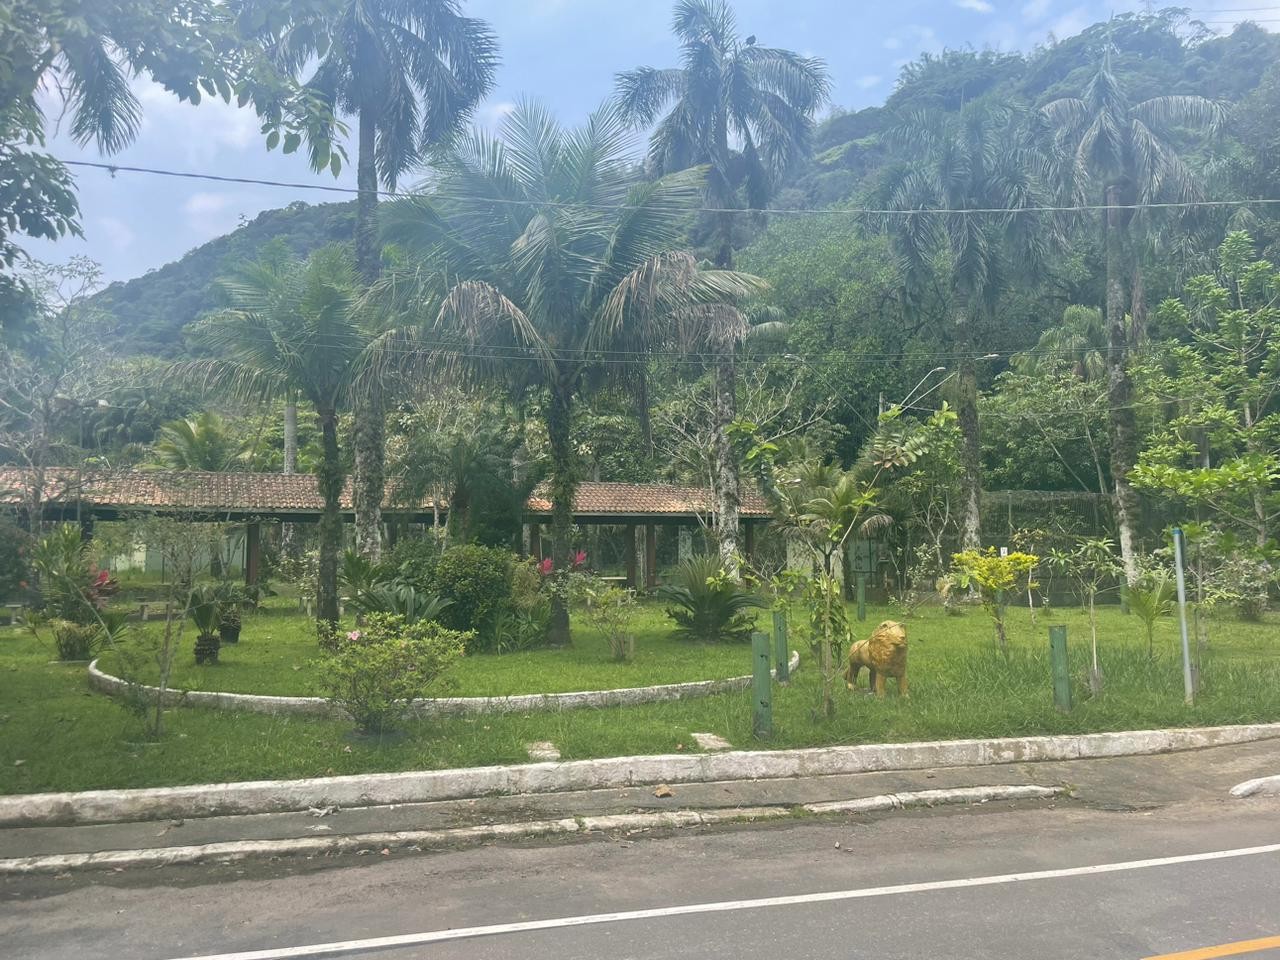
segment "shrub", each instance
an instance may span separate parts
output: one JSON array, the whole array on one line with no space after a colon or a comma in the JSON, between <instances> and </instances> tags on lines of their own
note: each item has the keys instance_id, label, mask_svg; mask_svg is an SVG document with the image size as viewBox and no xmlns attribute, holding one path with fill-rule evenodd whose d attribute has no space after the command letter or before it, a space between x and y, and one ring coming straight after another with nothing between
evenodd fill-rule
<instances>
[{"instance_id":1,"label":"shrub","mask_svg":"<svg viewBox=\"0 0 1280 960\"><path fill-rule=\"evenodd\" d=\"M440 550L434 538L430 537L402 538L384 557L380 566L390 571L394 571L401 577L429 590L434 575L435 567L440 557Z\"/></svg>"},{"instance_id":2,"label":"shrub","mask_svg":"<svg viewBox=\"0 0 1280 960\"><path fill-rule=\"evenodd\" d=\"M713 556L697 556L680 563L673 576L673 582L660 588L656 594L671 605L666 612L678 624L675 633L679 638L705 642L748 641L756 616L751 610L765 606L763 601L724 572L718 558Z\"/></svg>"},{"instance_id":3,"label":"shrub","mask_svg":"<svg viewBox=\"0 0 1280 960\"><path fill-rule=\"evenodd\" d=\"M1143 622L1147 636L1149 657L1154 657L1154 632L1157 621L1173 612L1176 596L1176 589L1168 571L1161 569L1146 572L1128 591L1128 603L1130 611Z\"/></svg>"},{"instance_id":4,"label":"shrub","mask_svg":"<svg viewBox=\"0 0 1280 960\"><path fill-rule=\"evenodd\" d=\"M423 620L439 620L442 612L451 605L451 601L426 592L408 580L396 578L391 580L373 582L351 598L351 606L364 615L379 613L401 616L410 624Z\"/></svg>"},{"instance_id":5,"label":"shrub","mask_svg":"<svg viewBox=\"0 0 1280 960\"><path fill-rule=\"evenodd\" d=\"M634 654L634 636L630 629L632 615L636 606L636 599L633 591L615 586L594 576L580 575L574 582L573 598L580 602L586 619L606 637L614 661L625 661Z\"/></svg>"},{"instance_id":6,"label":"shrub","mask_svg":"<svg viewBox=\"0 0 1280 960\"><path fill-rule=\"evenodd\" d=\"M450 630L426 619L410 624L402 617L384 614L372 614L367 626L339 638L337 652L324 661L324 690L329 700L348 714L362 733L373 734L385 732L403 719L411 709L413 700L423 697L463 653L470 638L467 633Z\"/></svg>"},{"instance_id":7,"label":"shrub","mask_svg":"<svg viewBox=\"0 0 1280 960\"><path fill-rule=\"evenodd\" d=\"M985 551L969 550L953 555L953 564L958 575L980 586L983 604L993 621L996 638L1002 651L1007 651L1005 617L1009 598L1015 596L1024 587L1033 589L1035 585L1030 579L1039 561L1037 556L1019 552L1010 552L1000 556L993 547Z\"/></svg>"},{"instance_id":8,"label":"shrub","mask_svg":"<svg viewBox=\"0 0 1280 960\"><path fill-rule=\"evenodd\" d=\"M195 587L191 592L188 607L188 615L196 628L195 659L197 664L217 663L221 643L220 634L220 627L225 606L218 588L207 586Z\"/></svg>"},{"instance_id":9,"label":"shrub","mask_svg":"<svg viewBox=\"0 0 1280 960\"><path fill-rule=\"evenodd\" d=\"M85 625L96 624L100 613L106 608L107 600L118 591L118 585L107 570L99 570L91 562L87 545L82 539L79 527L73 524L62 524L36 542L32 551L32 566L39 575L41 595L45 614L51 618Z\"/></svg>"},{"instance_id":10,"label":"shrub","mask_svg":"<svg viewBox=\"0 0 1280 960\"><path fill-rule=\"evenodd\" d=\"M464 545L451 548L443 553L435 563L433 572L426 585L430 590L451 603L441 614L440 623L454 630L470 630L480 634L490 631L496 614L509 608L512 592L514 557L506 550L474 545Z\"/></svg>"}]
</instances>

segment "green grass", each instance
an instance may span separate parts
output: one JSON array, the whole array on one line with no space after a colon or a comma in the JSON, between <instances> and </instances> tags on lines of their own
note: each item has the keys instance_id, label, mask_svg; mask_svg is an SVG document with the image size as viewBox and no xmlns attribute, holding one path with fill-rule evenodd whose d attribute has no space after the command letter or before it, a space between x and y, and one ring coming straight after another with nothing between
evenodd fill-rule
<instances>
[{"instance_id":1,"label":"green grass","mask_svg":"<svg viewBox=\"0 0 1280 960\"><path fill-rule=\"evenodd\" d=\"M638 612L634 623L637 640L634 657L628 662L613 662L604 636L584 623L575 626L573 646L565 649L468 656L452 671L450 687L440 693L455 696L496 696L529 693L564 692L662 684L745 675L751 672L750 650L742 645L699 645L680 642L670 637L669 620L659 605L647 605ZM320 695L320 658L312 622L275 600L265 615L245 617L240 643L222 646L218 665L197 666L186 648L195 642L189 628L171 674L170 686L178 689L300 696ZM126 644L144 648L154 644L163 629L157 621L135 625ZM100 666L107 673L120 674L120 657L110 652L102 657ZM157 683L158 669L151 658L137 679Z\"/></svg>"},{"instance_id":2,"label":"green grass","mask_svg":"<svg viewBox=\"0 0 1280 960\"><path fill-rule=\"evenodd\" d=\"M635 707L414 722L402 739L382 743L352 739L344 722L302 718L277 718L182 708L168 711L165 739L154 745L137 744L138 726L115 702L88 690L83 667L51 664L51 651L17 630L0 632L0 794L437 768L527 761L523 743L550 739L567 759L692 749L692 731L718 732L737 746L753 747L749 693ZM1184 707L1174 622L1160 624L1155 662L1148 660L1140 623L1111 609L1101 613L1101 659L1107 687L1099 698L1087 697L1088 625L1077 610L1054 612L1053 621L1068 624L1076 708L1065 716L1052 708L1044 617L1033 629L1025 610L1011 613L1009 658L993 651L988 620L977 610L955 619L932 609L909 621L912 698L879 700L839 691L836 717L814 720L819 683L809 657L791 687L775 691L775 737L766 745L782 747L1029 734L1084 732L1150 727L1280 720L1280 619L1252 625L1226 620L1213 623L1211 645L1203 655L1201 695L1193 708ZM747 659L744 648L689 649L701 656ZM660 651L655 615L639 641ZM590 641L581 633L575 654L586 667ZM861 634L891 611L873 608ZM527 655L568 663L560 652ZM246 652L262 640L245 639Z\"/></svg>"}]
</instances>

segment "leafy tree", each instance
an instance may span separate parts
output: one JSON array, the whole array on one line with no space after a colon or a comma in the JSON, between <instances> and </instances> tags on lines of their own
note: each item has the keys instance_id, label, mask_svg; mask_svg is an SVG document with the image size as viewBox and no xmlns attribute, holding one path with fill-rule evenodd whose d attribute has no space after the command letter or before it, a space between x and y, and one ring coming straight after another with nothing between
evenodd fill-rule
<instances>
[{"instance_id":1,"label":"leafy tree","mask_svg":"<svg viewBox=\"0 0 1280 960\"><path fill-rule=\"evenodd\" d=\"M177 420L162 426L154 450L157 459L161 465L169 469L220 472L230 469L247 454L247 444L242 440L237 440L224 420L214 412L206 411L196 417Z\"/></svg>"},{"instance_id":2,"label":"leafy tree","mask_svg":"<svg viewBox=\"0 0 1280 960\"><path fill-rule=\"evenodd\" d=\"M1039 205L1041 197L1035 173L1038 166L1025 125L1013 110L977 101L954 116L918 114L904 118L890 133L899 150L915 158L887 171L878 193L890 210L938 210L927 214L894 214L880 219L906 264L906 296L913 302L940 286L948 306L948 330L957 360L956 412L963 439L961 455L963 493L961 535L965 549L976 549L980 542L981 456L978 403L976 324L1012 285L1013 249L1023 265L1041 261L1049 238L1044 220L1015 212L972 214L965 210L1012 210Z\"/></svg>"},{"instance_id":3,"label":"leafy tree","mask_svg":"<svg viewBox=\"0 0 1280 960\"><path fill-rule=\"evenodd\" d=\"M1128 476L1136 460L1137 449L1132 384L1127 365L1130 344L1144 337L1146 305L1141 265L1135 249L1138 236L1150 226L1151 215L1123 208L1136 204L1197 199L1195 180L1178 153L1172 131L1190 127L1215 130L1224 116L1219 104L1199 96L1161 96L1134 103L1112 67L1114 47L1107 43L1099 66L1080 97L1065 97L1046 104L1041 115L1051 134L1051 152L1069 200L1106 204L1103 217L1106 253L1106 323L1111 445L1111 474L1115 489L1115 515L1127 583L1134 583L1138 574L1133 531L1139 507ZM1126 299L1132 321L1126 322Z\"/></svg>"},{"instance_id":4,"label":"leafy tree","mask_svg":"<svg viewBox=\"0 0 1280 960\"><path fill-rule=\"evenodd\" d=\"M320 249L303 262L256 270L223 283L232 306L201 321L193 331L193 338L215 354L213 358L181 362L174 367L174 377L191 379L245 401L261 402L294 392L314 407L321 427L322 456L317 475L324 506L319 526L318 619L333 626L338 620L337 575L342 532L340 501L345 472L338 441L338 413L348 405L351 386L368 343L355 309L360 287L356 270L343 248L332 246Z\"/></svg>"},{"instance_id":5,"label":"leafy tree","mask_svg":"<svg viewBox=\"0 0 1280 960\"><path fill-rule=\"evenodd\" d=\"M1020 374L1035 377L1053 373L1065 367L1076 377L1091 382L1104 381L1106 376L1107 331L1101 311L1092 307L1072 305L1064 309L1061 323L1044 331L1033 349L1017 355L1012 360L1012 368Z\"/></svg>"},{"instance_id":6,"label":"leafy tree","mask_svg":"<svg viewBox=\"0 0 1280 960\"><path fill-rule=\"evenodd\" d=\"M355 222L356 266L367 284L378 277L381 258L375 217L379 187L394 190L402 177L421 163L428 152L456 134L492 86L497 60L495 39L484 21L462 15L459 0L341 0L317 17L298 17L266 41L272 59L291 75L310 73L303 88L334 110L357 118L357 206ZM381 506L384 498L385 402L378 378L370 378L356 395L353 443L355 456L354 498L357 549L375 561L381 550ZM325 138L310 144L312 167L319 169L334 162ZM286 137L282 148L287 152L301 145L299 137Z\"/></svg>"},{"instance_id":7,"label":"leafy tree","mask_svg":"<svg viewBox=\"0 0 1280 960\"><path fill-rule=\"evenodd\" d=\"M674 9L672 27L681 48L681 67L662 69L644 66L618 75L616 101L627 118L640 127L656 126L650 138L649 161L656 173L664 174L704 164L707 169L705 200L711 209L713 262L719 269L732 269L737 209L763 210L775 192L782 173L809 151L814 115L828 98L829 80L823 61L782 49L758 46L754 36L740 40L735 15L725 0L679 0ZM729 429L736 417L736 378L734 356L740 326L731 324L711 326L708 346L718 357L715 370L716 408L716 530L723 562L736 575L739 525L740 477Z\"/></svg>"},{"instance_id":8,"label":"leafy tree","mask_svg":"<svg viewBox=\"0 0 1280 960\"><path fill-rule=\"evenodd\" d=\"M1116 559L1113 542L1108 538L1094 538L1082 537L1069 549L1051 551L1047 559L1049 566L1066 574L1075 584L1082 600L1087 606L1090 621L1092 660L1090 674L1090 688L1096 694L1102 691L1103 679L1099 661L1096 609L1096 598L1104 583L1124 573L1123 566Z\"/></svg>"},{"instance_id":9,"label":"leafy tree","mask_svg":"<svg viewBox=\"0 0 1280 960\"><path fill-rule=\"evenodd\" d=\"M758 280L726 271L700 270L690 255L677 251L680 217L698 202L704 179L697 171L680 172L653 182L639 182L627 160L627 128L616 109L602 108L580 130L563 130L543 108L525 102L506 120L498 138L481 131L459 140L439 159L436 195L396 202L389 211L388 236L416 260L405 278L389 278L383 286L390 295L405 295L426 321L424 359L446 363L473 381L498 382L518 395L540 394L550 453L553 560L558 576L569 570L573 498L579 479L571 431L575 402L599 383L618 342L633 343L638 330L656 330L677 315L693 326L759 286ZM569 642L568 610L561 595L552 603L551 642ZM390 341L388 356L403 356L404 345ZM416 277L420 285L405 294L406 284ZM444 338L444 351L431 349Z\"/></svg>"},{"instance_id":10,"label":"leafy tree","mask_svg":"<svg viewBox=\"0 0 1280 960\"><path fill-rule=\"evenodd\" d=\"M983 606L991 617L995 628L995 635L1001 652L1007 652L1006 614L1009 598L1025 587L1031 590L1036 585L1030 580L1041 558L1017 551L998 555L994 547L986 550L968 550L954 555L952 559L954 567L980 589Z\"/></svg>"},{"instance_id":11,"label":"leafy tree","mask_svg":"<svg viewBox=\"0 0 1280 960\"><path fill-rule=\"evenodd\" d=\"M1211 510L1219 522L1250 532L1258 549L1267 546L1280 513L1280 498L1274 490L1280 475L1280 349L1280 273L1269 261L1255 260L1253 242L1246 233L1230 233L1218 250L1219 273L1190 279L1183 300L1167 300L1159 307L1160 322L1181 333L1187 342L1169 348L1168 368L1146 377L1148 387L1161 395L1179 398L1179 410L1150 441L1131 475L1136 486Z\"/></svg>"}]
</instances>

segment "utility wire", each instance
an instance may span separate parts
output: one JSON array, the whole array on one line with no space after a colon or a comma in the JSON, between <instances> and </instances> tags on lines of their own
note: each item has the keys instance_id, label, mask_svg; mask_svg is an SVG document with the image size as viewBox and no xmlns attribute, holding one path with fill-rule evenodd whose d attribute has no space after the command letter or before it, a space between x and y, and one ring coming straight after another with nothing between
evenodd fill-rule
<instances>
[{"instance_id":1,"label":"utility wire","mask_svg":"<svg viewBox=\"0 0 1280 960\"><path fill-rule=\"evenodd\" d=\"M767 208L758 210L730 207L679 207L680 212L696 212L718 214L754 212L788 216L854 216L1009 215L1232 207L1280 205L1280 198L1249 198L1228 200L1153 201L1124 204L1045 205L1017 207L941 208ZM384 190L363 191L358 188L321 184L248 178L88 161L53 158L64 165L95 169L115 174L123 172L185 179L265 186L353 195L372 193L380 197L405 199L412 198L472 201L496 205L618 211L633 211L647 208L631 204L584 203L561 201L529 201L497 197L457 196Z\"/></svg>"}]
</instances>

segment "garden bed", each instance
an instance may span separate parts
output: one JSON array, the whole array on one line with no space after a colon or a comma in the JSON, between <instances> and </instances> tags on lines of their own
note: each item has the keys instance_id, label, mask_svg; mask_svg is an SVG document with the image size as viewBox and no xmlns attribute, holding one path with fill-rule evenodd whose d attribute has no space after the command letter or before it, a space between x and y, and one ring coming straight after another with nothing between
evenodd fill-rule
<instances>
[{"instance_id":1,"label":"garden bed","mask_svg":"<svg viewBox=\"0 0 1280 960\"><path fill-rule=\"evenodd\" d=\"M716 732L738 747L786 747L1098 731L1280 721L1280 619L1253 625L1225 619L1213 625L1212 643L1204 655L1201 693L1194 708L1183 705L1176 624L1162 620L1156 638L1156 658L1149 661L1140 623L1112 609L1101 611L1101 659L1107 687L1098 698L1087 697L1088 624L1077 610L1056 611L1033 627L1023 609L1010 613L1008 659L993 650L989 620L976 609L954 619L932 609L909 621L911 700L838 694L836 715L829 720L814 720L819 680L814 670L802 671L788 688L774 688L774 738L764 744L751 738L751 701L747 691L695 700L595 710L410 721L402 737L382 742L350 736L350 723L324 718L277 717L177 707L167 713L165 737L157 744L140 744L138 724L116 702L89 690L84 666L50 664L50 651L19 630L0 630L0 793L16 793L316 776L528 762L527 743L554 742L566 760L695 750L692 732ZM1053 709L1047 651L1047 623L1067 623L1076 706L1068 715ZM746 657L745 648L680 648L691 655ZM637 640L661 651L655 618ZM858 634L893 612L874 607ZM585 658L592 640L579 629L576 652ZM560 651L546 653L547 663L574 663ZM796 629L792 646L803 648Z\"/></svg>"}]
</instances>

